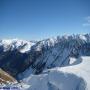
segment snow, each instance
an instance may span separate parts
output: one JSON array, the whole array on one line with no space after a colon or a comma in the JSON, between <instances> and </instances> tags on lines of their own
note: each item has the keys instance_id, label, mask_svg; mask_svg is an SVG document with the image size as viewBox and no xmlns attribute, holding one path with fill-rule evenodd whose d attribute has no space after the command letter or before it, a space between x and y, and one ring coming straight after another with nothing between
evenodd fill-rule
<instances>
[{"instance_id":1,"label":"snow","mask_svg":"<svg viewBox=\"0 0 90 90\"><path fill-rule=\"evenodd\" d=\"M67 67L61 68L60 71L72 73L78 76L78 77L82 77L86 83L87 85L87 90L90 90L90 76L89 78L90 74L90 57L88 56L84 57L86 56L79 58L83 61L79 64Z\"/></svg>"},{"instance_id":2,"label":"snow","mask_svg":"<svg viewBox=\"0 0 90 90\"><path fill-rule=\"evenodd\" d=\"M25 90L90 90L90 57L88 56L84 56L77 59L77 63L78 64L75 64L71 63L74 64L69 66L63 67L58 67L46 70L41 74L39 75L32 75L32 74L28 76L29 77L23 79L23 83L30 85L31 86L27 89ZM70 58L71 62L72 60L73 59L76 61L76 59L74 59L74 58Z\"/></svg>"},{"instance_id":3,"label":"snow","mask_svg":"<svg viewBox=\"0 0 90 90\"><path fill-rule=\"evenodd\" d=\"M4 47L4 51L17 49L19 52L23 53L27 52L31 50L31 47L33 47L33 52L41 52L41 53L40 57L38 54L34 60L35 60L34 64L35 68L30 67L18 76L21 81L21 83L15 85L21 88L21 90L58 90L90 90L90 70L90 56L81 56L83 51L85 51L86 54L88 48L84 47L84 49L80 46L86 45L86 42L89 46L90 40L90 35L88 34L86 35L76 35L68 36L66 35L62 37L52 38L40 41L39 41L36 43L16 39L10 40L4 40L0 41L0 46L2 46ZM37 67L41 65L42 66L43 62L45 63L45 67L43 69L41 75L39 72L39 75L34 75L34 72L38 70ZM79 53L79 57L78 55L75 55ZM38 67L41 69L43 67ZM77 50L80 49L79 51ZM33 54L32 56L34 56ZM32 58L31 60L33 60ZM89 50L88 51L89 53Z\"/></svg>"},{"instance_id":4,"label":"snow","mask_svg":"<svg viewBox=\"0 0 90 90\"><path fill-rule=\"evenodd\" d=\"M83 35L79 35L80 39L87 41L86 40L88 39Z\"/></svg>"},{"instance_id":5,"label":"snow","mask_svg":"<svg viewBox=\"0 0 90 90\"><path fill-rule=\"evenodd\" d=\"M12 50L16 49L20 51L22 53L24 53L32 49L30 48L36 43L24 40L14 39L4 39L0 41L0 46L3 46L4 50L4 52L9 51L7 50Z\"/></svg>"},{"instance_id":6,"label":"snow","mask_svg":"<svg viewBox=\"0 0 90 90\"><path fill-rule=\"evenodd\" d=\"M53 37L45 40L39 41L37 43L24 40L14 39L6 39L0 40L0 46L3 46L4 48L4 52L5 52L11 49L12 50L16 48L16 49L20 49L19 48L24 46L25 47L19 50L21 51L19 52L24 53L30 50L33 45L36 45L35 49L37 50L35 51L40 51L41 49L41 47L48 47L46 46L50 47L54 46L57 42L58 43L63 40L63 41L67 41L73 39L71 40L75 39L79 42L80 41L87 41L88 40L88 36L89 38L90 36L89 34L83 35L79 34L77 35L73 35L71 36L65 35L61 37L59 37L59 36L55 38Z\"/></svg>"},{"instance_id":7,"label":"snow","mask_svg":"<svg viewBox=\"0 0 90 90\"><path fill-rule=\"evenodd\" d=\"M89 70L90 64L90 56L81 56L82 54L81 50L82 51L85 51L85 53L88 53L85 50L88 48L85 46L83 49L82 46L88 44L89 46L90 41L88 37L90 35L71 35L73 36L68 36L58 37L57 39L53 38L44 40L39 42L35 44L34 49L37 51L43 52L42 51L43 46L45 50L43 55L39 56L39 58L37 57L36 61L34 63L35 68L30 67L19 76L22 78L23 83L30 85L29 90L87 90L85 89L90 90L90 77L89 79L90 73L90 68ZM40 65L44 62L46 62L42 73L38 75L34 75L34 72L37 71L38 71L37 66L39 63ZM78 53L79 55L79 56L77 55ZM42 68L41 66L40 69ZM77 58L78 57L80 58Z\"/></svg>"},{"instance_id":8,"label":"snow","mask_svg":"<svg viewBox=\"0 0 90 90\"><path fill-rule=\"evenodd\" d=\"M25 46L23 46L25 47L21 49L20 52L23 53L24 53L31 50L31 47L36 43L33 43L27 42Z\"/></svg>"}]
</instances>

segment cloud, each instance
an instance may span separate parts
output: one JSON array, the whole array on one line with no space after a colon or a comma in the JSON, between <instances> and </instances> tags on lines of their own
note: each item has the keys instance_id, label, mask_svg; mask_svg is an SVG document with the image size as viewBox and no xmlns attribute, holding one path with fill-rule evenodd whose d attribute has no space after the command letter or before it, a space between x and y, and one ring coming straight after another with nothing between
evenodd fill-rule
<instances>
[{"instance_id":1,"label":"cloud","mask_svg":"<svg viewBox=\"0 0 90 90\"><path fill-rule=\"evenodd\" d=\"M90 26L90 16L87 16L85 19L85 23L83 23L83 26L86 27Z\"/></svg>"}]
</instances>

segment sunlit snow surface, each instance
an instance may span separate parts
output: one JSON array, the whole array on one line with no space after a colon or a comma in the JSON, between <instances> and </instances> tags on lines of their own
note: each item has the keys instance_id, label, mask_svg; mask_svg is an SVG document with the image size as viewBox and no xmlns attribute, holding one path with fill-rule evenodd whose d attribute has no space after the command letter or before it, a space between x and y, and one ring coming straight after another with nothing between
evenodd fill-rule
<instances>
[{"instance_id":1,"label":"sunlit snow surface","mask_svg":"<svg viewBox=\"0 0 90 90\"><path fill-rule=\"evenodd\" d=\"M69 66L63 67L58 67L51 69L43 71L43 73L39 75L30 75L30 76L23 79L23 83L28 84L26 85L30 85L27 90L90 90L90 57L84 56L85 57L81 57L77 59L75 63L73 63ZM75 59L73 58L69 59L71 60Z\"/></svg>"}]
</instances>

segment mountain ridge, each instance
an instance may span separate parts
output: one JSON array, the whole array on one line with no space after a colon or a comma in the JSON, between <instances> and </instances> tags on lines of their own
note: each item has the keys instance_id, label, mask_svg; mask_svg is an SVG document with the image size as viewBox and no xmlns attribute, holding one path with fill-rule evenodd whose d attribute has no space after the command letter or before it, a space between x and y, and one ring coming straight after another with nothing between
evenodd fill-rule
<instances>
[{"instance_id":1,"label":"mountain ridge","mask_svg":"<svg viewBox=\"0 0 90 90\"><path fill-rule=\"evenodd\" d=\"M47 67L49 68L53 66L54 67L56 62L57 64L60 59L60 57L62 62L59 62L60 65L57 66L60 66L61 65L60 63L66 63L64 62L68 63L68 60L63 60L69 57L70 56L79 56L77 55L82 53L84 54L90 54L86 51L88 51L90 43L90 34L81 35L79 34L77 35L66 36L66 35L61 37L59 36L58 36L55 38L46 39L41 41L35 42L33 42L35 43L26 41L15 39L5 40L1 40L0 43L0 53L1 51L0 56L1 56L0 58L1 64L0 62L0 67L6 71L12 72L10 74L14 73L14 77L15 75L16 77L17 71L19 72L22 72L27 68L31 66L34 70L36 67L36 71L38 71L39 69L39 72L35 72L37 73L41 72L42 70L40 71L40 67L46 68ZM81 48L85 48L83 47L87 48L83 51L82 52ZM62 55L66 54L66 56L65 57ZM20 71L20 67L24 67L21 69ZM53 60L48 60L51 58ZM80 52L79 50L80 48ZM49 57L48 55L49 53ZM8 71L7 69L8 67ZM84 52L85 50L85 53ZM16 72L13 72L14 71Z\"/></svg>"}]
</instances>

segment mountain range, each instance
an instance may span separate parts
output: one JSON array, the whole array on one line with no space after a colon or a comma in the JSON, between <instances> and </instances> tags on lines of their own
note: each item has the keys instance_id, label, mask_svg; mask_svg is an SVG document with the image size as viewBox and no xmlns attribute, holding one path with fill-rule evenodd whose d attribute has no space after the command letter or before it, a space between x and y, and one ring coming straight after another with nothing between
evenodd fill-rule
<instances>
[{"instance_id":1,"label":"mountain range","mask_svg":"<svg viewBox=\"0 0 90 90\"><path fill-rule=\"evenodd\" d=\"M86 34L82 35L80 34L76 34L78 35L74 35L66 36L68 35L54 37L47 39L39 41L30 41L15 39L6 39L0 40L0 68L14 78L15 78L18 83L17 86L24 90L90 90L90 76L89 78L90 72L90 34Z\"/></svg>"}]
</instances>

